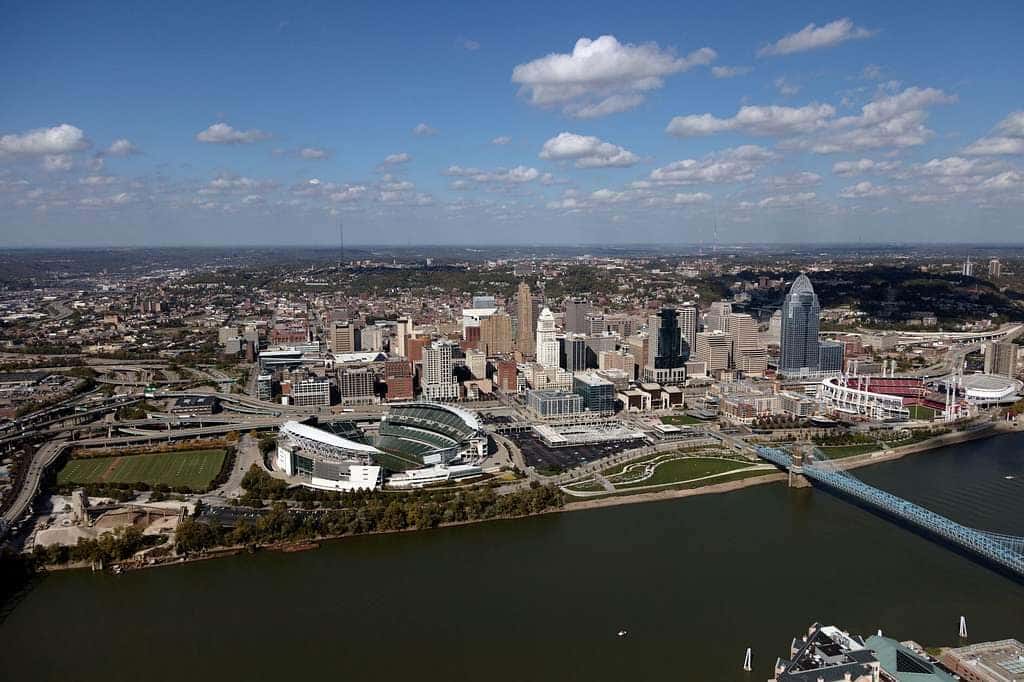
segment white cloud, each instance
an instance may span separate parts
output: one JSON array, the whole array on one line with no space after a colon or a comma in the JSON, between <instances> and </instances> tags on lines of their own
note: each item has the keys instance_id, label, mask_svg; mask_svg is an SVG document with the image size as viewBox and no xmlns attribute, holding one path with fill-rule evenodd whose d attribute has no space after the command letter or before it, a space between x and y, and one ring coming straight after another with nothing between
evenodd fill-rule
<instances>
[{"instance_id":1,"label":"white cloud","mask_svg":"<svg viewBox=\"0 0 1024 682\"><path fill-rule=\"evenodd\" d=\"M742 106L734 117L726 118L718 118L709 113L698 115L677 116L672 119L666 129L667 133L680 137L708 135L728 131L737 131L757 135L785 135L809 133L822 129L835 114L835 109L829 104L811 104L801 107L771 106Z\"/></svg>"},{"instance_id":2,"label":"white cloud","mask_svg":"<svg viewBox=\"0 0 1024 682\"><path fill-rule=\"evenodd\" d=\"M463 48L469 51L475 51L479 50L481 46L479 42L474 40L469 39L465 39L461 41L461 43Z\"/></svg>"},{"instance_id":3,"label":"white cloud","mask_svg":"<svg viewBox=\"0 0 1024 682\"><path fill-rule=\"evenodd\" d=\"M989 136L981 138L964 149L964 154L975 155L1017 155L1024 154L1024 111L1017 111L1011 113L996 126L996 135Z\"/></svg>"},{"instance_id":4,"label":"white cloud","mask_svg":"<svg viewBox=\"0 0 1024 682\"><path fill-rule=\"evenodd\" d=\"M774 80L774 85L781 95L790 96L797 94L801 90L802 86L791 82L784 77L780 77Z\"/></svg>"},{"instance_id":5,"label":"white cloud","mask_svg":"<svg viewBox=\"0 0 1024 682\"><path fill-rule=\"evenodd\" d=\"M806 192L801 193L766 196L756 203L759 208L789 208L803 206L815 200L817 196L815 192Z\"/></svg>"},{"instance_id":6,"label":"white cloud","mask_svg":"<svg viewBox=\"0 0 1024 682\"><path fill-rule=\"evenodd\" d=\"M763 182L768 185L778 188L797 187L804 187L816 185L822 181L822 177L816 173L805 171L794 173L794 174L778 176L772 176L764 178Z\"/></svg>"},{"instance_id":7,"label":"white cloud","mask_svg":"<svg viewBox=\"0 0 1024 682\"><path fill-rule=\"evenodd\" d=\"M876 185L868 181L863 181L847 187L840 191L839 196L846 199L859 198L874 198L888 195L891 191L888 187Z\"/></svg>"},{"instance_id":8,"label":"white cloud","mask_svg":"<svg viewBox=\"0 0 1024 682\"><path fill-rule=\"evenodd\" d=\"M815 23L810 23L798 32L786 35L774 43L762 47L758 52L758 56L784 55L817 49L832 47L850 40L869 38L877 33L854 25L850 18L841 18L819 27Z\"/></svg>"},{"instance_id":9,"label":"white cloud","mask_svg":"<svg viewBox=\"0 0 1024 682\"><path fill-rule=\"evenodd\" d=\"M634 108L643 102L647 92L661 88L666 77L686 71L696 66L710 64L717 56L714 50L706 47L697 50L684 57L677 57L671 50L664 50L654 43L638 45L620 43L613 35L604 35L596 39L580 38L576 43L571 54L555 53L514 67L511 80L521 86L520 94L528 97L531 104L542 107L560 106L565 114L576 117L593 118Z\"/></svg>"},{"instance_id":10,"label":"white cloud","mask_svg":"<svg viewBox=\"0 0 1024 682\"><path fill-rule=\"evenodd\" d=\"M244 130L238 130L226 123L219 122L196 134L196 139L201 142L213 144L247 144L268 139L270 134L257 129Z\"/></svg>"},{"instance_id":11,"label":"white cloud","mask_svg":"<svg viewBox=\"0 0 1024 682\"><path fill-rule=\"evenodd\" d=\"M701 159L688 159L677 161L651 171L649 178L650 183L666 185L681 185L707 183L732 183L748 181L754 177L756 173L766 162L775 158L771 152L761 147L750 145L746 145L706 156ZM647 185L640 183L633 183L633 188L642 188Z\"/></svg>"},{"instance_id":12,"label":"white cloud","mask_svg":"<svg viewBox=\"0 0 1024 682\"><path fill-rule=\"evenodd\" d=\"M860 77L865 80L880 80L882 77L882 70L879 65L869 64L862 69Z\"/></svg>"},{"instance_id":13,"label":"white cloud","mask_svg":"<svg viewBox=\"0 0 1024 682\"><path fill-rule=\"evenodd\" d=\"M303 159L310 160L324 160L330 158L330 152L325 149L317 147L304 147L298 150L298 156Z\"/></svg>"},{"instance_id":14,"label":"white cloud","mask_svg":"<svg viewBox=\"0 0 1024 682\"><path fill-rule=\"evenodd\" d=\"M635 154L621 147L592 136L584 136L567 132L563 132L545 142L539 155L543 159L559 161L564 160L574 160L576 168L631 167L640 159Z\"/></svg>"},{"instance_id":15,"label":"white cloud","mask_svg":"<svg viewBox=\"0 0 1024 682\"><path fill-rule=\"evenodd\" d=\"M748 66L726 66L715 66L711 68L712 76L719 79L731 78L748 74L752 71L752 68Z\"/></svg>"},{"instance_id":16,"label":"white cloud","mask_svg":"<svg viewBox=\"0 0 1024 682\"><path fill-rule=\"evenodd\" d=\"M487 184L492 183L508 185L517 185L527 183L540 178L541 174L537 169L520 165L510 169L499 168L493 171L488 171L475 168L462 167L457 165L451 165L444 171L444 175L470 180L474 182Z\"/></svg>"},{"instance_id":17,"label":"white cloud","mask_svg":"<svg viewBox=\"0 0 1024 682\"><path fill-rule=\"evenodd\" d=\"M212 195L234 193L250 193L272 190L277 186L275 182L270 180L258 180L243 176L219 175L198 191L200 195Z\"/></svg>"},{"instance_id":18,"label":"white cloud","mask_svg":"<svg viewBox=\"0 0 1024 682\"><path fill-rule=\"evenodd\" d=\"M395 166L405 164L411 161L413 157L411 154L404 152L394 153L386 156L380 165L383 166Z\"/></svg>"},{"instance_id":19,"label":"white cloud","mask_svg":"<svg viewBox=\"0 0 1024 682\"><path fill-rule=\"evenodd\" d=\"M854 161L842 161L834 163L832 169L833 173L840 176L850 176L867 173L884 173L896 170L901 165L896 161L878 161L865 158Z\"/></svg>"},{"instance_id":20,"label":"white cloud","mask_svg":"<svg viewBox=\"0 0 1024 682\"><path fill-rule=\"evenodd\" d=\"M698 192L696 193L677 193L673 196L672 201L674 204L681 205L692 205L705 203L711 200L711 195L703 192Z\"/></svg>"},{"instance_id":21,"label":"white cloud","mask_svg":"<svg viewBox=\"0 0 1024 682\"><path fill-rule=\"evenodd\" d=\"M499 136L492 139L490 143L497 145L506 145L512 143L512 138L508 136Z\"/></svg>"},{"instance_id":22,"label":"white cloud","mask_svg":"<svg viewBox=\"0 0 1024 682\"><path fill-rule=\"evenodd\" d=\"M60 172L70 170L73 165L73 157L69 154L51 154L43 157L43 166L46 171L51 172Z\"/></svg>"},{"instance_id":23,"label":"white cloud","mask_svg":"<svg viewBox=\"0 0 1024 682\"><path fill-rule=\"evenodd\" d=\"M17 156L37 156L66 154L88 148L90 144L83 131L75 126L64 123L50 128L43 128L31 130L21 134L9 134L0 136L0 156L8 155Z\"/></svg>"},{"instance_id":24,"label":"white cloud","mask_svg":"<svg viewBox=\"0 0 1024 682\"><path fill-rule=\"evenodd\" d=\"M114 141L104 152L105 156L124 157L140 154L141 150L133 143L126 139L122 138Z\"/></svg>"},{"instance_id":25,"label":"white cloud","mask_svg":"<svg viewBox=\"0 0 1024 682\"><path fill-rule=\"evenodd\" d=\"M438 134L437 130L426 123L425 122L421 122L414 127L412 131L414 135L423 136L432 136Z\"/></svg>"}]
</instances>

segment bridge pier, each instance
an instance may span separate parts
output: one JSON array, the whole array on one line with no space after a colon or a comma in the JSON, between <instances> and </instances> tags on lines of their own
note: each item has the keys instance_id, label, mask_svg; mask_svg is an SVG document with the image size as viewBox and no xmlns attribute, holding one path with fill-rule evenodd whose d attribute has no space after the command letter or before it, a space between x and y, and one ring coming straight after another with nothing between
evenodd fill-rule
<instances>
[{"instance_id":1,"label":"bridge pier","mask_svg":"<svg viewBox=\"0 0 1024 682\"><path fill-rule=\"evenodd\" d=\"M787 485L791 488L799 488L810 487L811 483L803 473L803 468L804 456L803 452L798 450L792 457L790 466L788 468L788 474Z\"/></svg>"}]
</instances>

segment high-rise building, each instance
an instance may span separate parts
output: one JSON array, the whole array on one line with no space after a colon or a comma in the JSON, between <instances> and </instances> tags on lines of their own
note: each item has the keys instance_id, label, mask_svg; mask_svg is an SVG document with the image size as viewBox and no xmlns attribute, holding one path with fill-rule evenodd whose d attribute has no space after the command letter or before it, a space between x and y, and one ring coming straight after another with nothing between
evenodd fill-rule
<instances>
[{"instance_id":1,"label":"high-rise building","mask_svg":"<svg viewBox=\"0 0 1024 682\"><path fill-rule=\"evenodd\" d=\"M548 307L544 307L538 318L536 336L536 347L537 363L546 368L559 368L559 346L556 336L554 315Z\"/></svg>"},{"instance_id":2,"label":"high-rise building","mask_svg":"<svg viewBox=\"0 0 1024 682\"><path fill-rule=\"evenodd\" d=\"M412 337L406 340L406 357L413 363L418 363L422 362L423 356L423 349L430 343L430 338L425 337Z\"/></svg>"},{"instance_id":3,"label":"high-rise building","mask_svg":"<svg viewBox=\"0 0 1024 682\"><path fill-rule=\"evenodd\" d=\"M412 320L408 317L401 317L396 320L394 334L390 349L392 353L405 357L407 357L406 341L412 331Z\"/></svg>"},{"instance_id":4,"label":"high-rise building","mask_svg":"<svg viewBox=\"0 0 1024 682\"><path fill-rule=\"evenodd\" d=\"M819 343L819 361L818 372L824 374L840 373L844 367L845 357L845 344L837 341L829 340L821 340Z\"/></svg>"},{"instance_id":5,"label":"high-rise building","mask_svg":"<svg viewBox=\"0 0 1024 682\"><path fill-rule=\"evenodd\" d=\"M993 342L989 344L985 354L985 364L984 368L986 373L1012 377L1016 374L1017 347L1013 342L1003 342Z\"/></svg>"},{"instance_id":6,"label":"high-rise building","mask_svg":"<svg viewBox=\"0 0 1024 682\"><path fill-rule=\"evenodd\" d=\"M579 299L571 299L566 302L565 311L565 331L571 333L587 334L591 333L590 324L588 317L592 312L593 308L590 302Z\"/></svg>"},{"instance_id":7,"label":"high-rise building","mask_svg":"<svg viewBox=\"0 0 1024 682\"><path fill-rule=\"evenodd\" d=\"M341 404L346 406L357 405L366 405L374 402L374 375L366 368L356 368L344 369L339 372L339 391L341 398Z\"/></svg>"},{"instance_id":8,"label":"high-rise building","mask_svg":"<svg viewBox=\"0 0 1024 682\"><path fill-rule=\"evenodd\" d=\"M679 315L675 309L665 307L656 315L649 316L649 324L650 344L648 348L648 361L644 371L644 380L660 383L678 383L685 380L685 365L689 358L689 348L684 343L679 325Z\"/></svg>"},{"instance_id":9,"label":"high-rise building","mask_svg":"<svg viewBox=\"0 0 1024 682\"><path fill-rule=\"evenodd\" d=\"M513 349L512 320L510 316L502 310L490 316L481 319L479 329L480 335L478 348L490 357L511 353Z\"/></svg>"},{"instance_id":10,"label":"high-rise building","mask_svg":"<svg viewBox=\"0 0 1024 682\"><path fill-rule=\"evenodd\" d=\"M486 356L484 352L477 350L470 349L465 352L465 363L470 372L475 379L486 379Z\"/></svg>"},{"instance_id":11,"label":"high-rise building","mask_svg":"<svg viewBox=\"0 0 1024 682\"><path fill-rule=\"evenodd\" d=\"M412 366L407 359L392 358L385 362L385 380L387 387L386 399L390 401L403 400L411 400L414 396Z\"/></svg>"},{"instance_id":12,"label":"high-rise building","mask_svg":"<svg viewBox=\"0 0 1024 682\"><path fill-rule=\"evenodd\" d=\"M701 332L697 334L696 343L696 359L704 364L706 373L729 369L731 341L730 336L719 330Z\"/></svg>"},{"instance_id":13,"label":"high-rise building","mask_svg":"<svg viewBox=\"0 0 1024 682\"><path fill-rule=\"evenodd\" d=\"M355 339L355 327L353 323L349 321L335 321L331 323L329 338L329 346L332 353L350 353L355 352L356 348Z\"/></svg>"},{"instance_id":14,"label":"high-rise building","mask_svg":"<svg viewBox=\"0 0 1024 682\"><path fill-rule=\"evenodd\" d=\"M299 406L330 406L330 381L324 377L309 377L301 380L291 382L290 396L294 405Z\"/></svg>"},{"instance_id":15,"label":"high-rise building","mask_svg":"<svg viewBox=\"0 0 1024 682\"><path fill-rule=\"evenodd\" d=\"M587 410L604 414L609 414L615 412L615 388L613 383L593 373L588 372L575 375L573 381L573 392L583 398L583 406Z\"/></svg>"},{"instance_id":16,"label":"high-rise building","mask_svg":"<svg viewBox=\"0 0 1024 682\"><path fill-rule=\"evenodd\" d=\"M678 311L679 315L679 325L682 338L686 343L685 351L690 354L695 353L696 338L699 322L699 310L695 303L688 302L683 304Z\"/></svg>"},{"instance_id":17,"label":"high-rise building","mask_svg":"<svg viewBox=\"0 0 1024 682\"><path fill-rule=\"evenodd\" d=\"M749 314L741 313L732 313L728 321L731 351L731 366L751 376L762 376L767 369L767 350L761 343L757 323Z\"/></svg>"},{"instance_id":18,"label":"high-rise building","mask_svg":"<svg viewBox=\"0 0 1024 682\"><path fill-rule=\"evenodd\" d=\"M976 264L971 261L969 255L963 264L961 274L964 276L974 276L975 272L975 268Z\"/></svg>"},{"instance_id":19,"label":"high-rise building","mask_svg":"<svg viewBox=\"0 0 1024 682\"><path fill-rule=\"evenodd\" d=\"M497 306L496 300L493 295L487 295L479 294L472 297L472 306L474 309L487 308L493 308Z\"/></svg>"},{"instance_id":20,"label":"high-rise building","mask_svg":"<svg viewBox=\"0 0 1024 682\"><path fill-rule=\"evenodd\" d=\"M704 327L705 331L721 331L727 333L729 332L729 323L732 312L732 303L728 301L716 301L711 303L710 310L704 315Z\"/></svg>"},{"instance_id":21,"label":"high-rise building","mask_svg":"<svg viewBox=\"0 0 1024 682\"><path fill-rule=\"evenodd\" d=\"M767 331L762 336L762 344L769 345L779 346L781 343L782 310L776 310L770 318Z\"/></svg>"},{"instance_id":22,"label":"high-rise building","mask_svg":"<svg viewBox=\"0 0 1024 682\"><path fill-rule=\"evenodd\" d=\"M524 281L519 284L517 295L517 306L516 311L517 321L516 344L519 351L525 356L533 356L536 352L533 323L533 302L529 285Z\"/></svg>"},{"instance_id":23,"label":"high-rise building","mask_svg":"<svg viewBox=\"0 0 1024 682\"><path fill-rule=\"evenodd\" d=\"M1001 277L1002 273L1002 265L999 259L995 258L991 258L988 264L988 273L991 278L997 278Z\"/></svg>"},{"instance_id":24,"label":"high-rise building","mask_svg":"<svg viewBox=\"0 0 1024 682\"><path fill-rule=\"evenodd\" d=\"M514 393L518 391L518 368L516 362L509 360L499 360L497 369L498 387L503 391L509 393Z\"/></svg>"},{"instance_id":25,"label":"high-rise building","mask_svg":"<svg viewBox=\"0 0 1024 682\"><path fill-rule=\"evenodd\" d=\"M428 400L455 400L458 396L458 386L453 371L452 344L445 339L431 343L429 346L423 348L423 364L422 389L424 398Z\"/></svg>"},{"instance_id":26,"label":"high-rise building","mask_svg":"<svg viewBox=\"0 0 1024 682\"><path fill-rule=\"evenodd\" d=\"M379 351L383 349L384 345L384 328L380 325L375 324L364 327L360 332L360 351Z\"/></svg>"},{"instance_id":27,"label":"high-rise building","mask_svg":"<svg viewBox=\"0 0 1024 682\"><path fill-rule=\"evenodd\" d=\"M560 352L560 366L572 373L584 371L587 365L587 356L588 352L587 343L587 337L581 334L569 333L559 338Z\"/></svg>"},{"instance_id":28,"label":"high-rise building","mask_svg":"<svg viewBox=\"0 0 1024 682\"><path fill-rule=\"evenodd\" d=\"M811 283L805 274L801 274L794 282L784 300L782 311L781 348L779 372L787 376L798 376L818 373L819 369L819 345L820 305Z\"/></svg>"}]
</instances>

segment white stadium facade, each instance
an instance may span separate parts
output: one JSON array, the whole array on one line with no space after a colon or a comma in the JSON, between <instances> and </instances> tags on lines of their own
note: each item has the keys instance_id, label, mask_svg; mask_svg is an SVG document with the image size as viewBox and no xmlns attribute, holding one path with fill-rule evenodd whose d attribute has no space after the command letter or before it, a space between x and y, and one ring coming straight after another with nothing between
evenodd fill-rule
<instances>
[{"instance_id":1,"label":"white stadium facade","mask_svg":"<svg viewBox=\"0 0 1024 682\"><path fill-rule=\"evenodd\" d=\"M488 439L477 417L468 411L450 405L428 402L393 404L375 429L365 433L350 423L332 424L322 428L291 421L281 426L275 467L285 475L298 477L303 485L324 490L346 491L375 489L385 483L385 474L390 473L386 483L394 487L417 487L481 474L478 462L486 455Z\"/></svg>"}]
</instances>

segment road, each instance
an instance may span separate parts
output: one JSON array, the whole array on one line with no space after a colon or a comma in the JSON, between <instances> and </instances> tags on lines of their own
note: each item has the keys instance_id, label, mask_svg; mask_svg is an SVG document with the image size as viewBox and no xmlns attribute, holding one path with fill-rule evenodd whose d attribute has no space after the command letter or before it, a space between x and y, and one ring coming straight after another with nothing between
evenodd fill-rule
<instances>
[{"instance_id":1,"label":"road","mask_svg":"<svg viewBox=\"0 0 1024 682\"><path fill-rule=\"evenodd\" d=\"M16 522L27 511L38 491L43 476L46 470L60 455L69 442L65 440L54 440L46 443L35 452L31 457L23 484L14 500L13 504L3 516L5 527Z\"/></svg>"}]
</instances>

